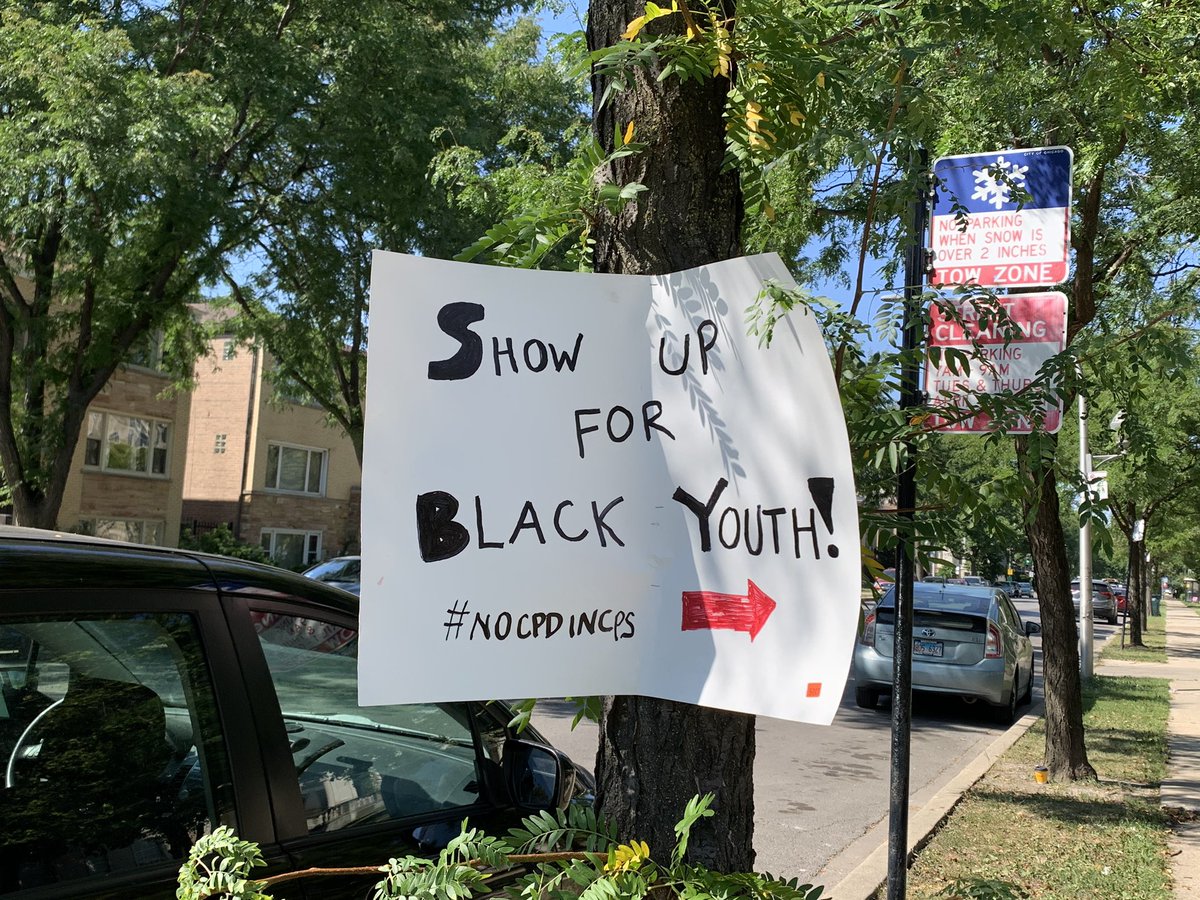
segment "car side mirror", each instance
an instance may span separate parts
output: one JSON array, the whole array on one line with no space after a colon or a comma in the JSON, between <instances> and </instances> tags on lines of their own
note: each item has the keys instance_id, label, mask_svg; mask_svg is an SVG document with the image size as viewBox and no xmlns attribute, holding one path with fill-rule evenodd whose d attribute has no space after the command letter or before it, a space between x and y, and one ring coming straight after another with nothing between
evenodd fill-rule
<instances>
[{"instance_id":1,"label":"car side mirror","mask_svg":"<svg viewBox=\"0 0 1200 900\"><path fill-rule=\"evenodd\" d=\"M523 740L511 739L506 742L503 757L503 765L505 780L512 803L520 809L535 811L563 808L575 792L576 768L567 756L551 748Z\"/></svg>"},{"instance_id":2,"label":"car side mirror","mask_svg":"<svg viewBox=\"0 0 1200 900\"><path fill-rule=\"evenodd\" d=\"M1025 632L1027 636L1030 636L1041 633L1042 630L1040 624L1035 622L1025 622Z\"/></svg>"}]
</instances>

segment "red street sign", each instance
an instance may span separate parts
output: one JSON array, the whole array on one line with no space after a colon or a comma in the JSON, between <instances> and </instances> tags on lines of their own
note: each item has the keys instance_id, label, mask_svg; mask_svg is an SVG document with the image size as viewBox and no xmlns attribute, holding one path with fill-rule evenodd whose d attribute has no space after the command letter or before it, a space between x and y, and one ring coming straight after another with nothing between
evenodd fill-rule
<instances>
[{"instance_id":1,"label":"red street sign","mask_svg":"<svg viewBox=\"0 0 1200 900\"><path fill-rule=\"evenodd\" d=\"M726 629L747 632L753 642L778 604L749 579L747 595L741 595L704 591L688 591L682 593L683 608L682 631Z\"/></svg>"},{"instance_id":2,"label":"red street sign","mask_svg":"<svg viewBox=\"0 0 1200 900\"><path fill-rule=\"evenodd\" d=\"M973 354L972 338L982 345L982 359L972 358L968 372L951 371L944 354L936 366L928 359L925 374L925 391L933 404L949 408L967 406L974 395L1023 390L1030 385L1045 362L1065 348L1067 299L1061 291L1002 296L997 298L1021 331L1021 338L1005 346L1002 327L993 321L980 328L971 301L953 301L962 315L966 328L945 316L936 305L931 308L929 347L958 349ZM956 433L986 433L994 430L990 418L983 413L957 421L947 421L950 417L933 417L935 430ZM1044 409L1040 425L1046 432L1057 432L1062 422L1062 402L1060 397L1057 405ZM1030 433L1035 425L1031 420L1024 419L1009 433Z\"/></svg>"}]
</instances>

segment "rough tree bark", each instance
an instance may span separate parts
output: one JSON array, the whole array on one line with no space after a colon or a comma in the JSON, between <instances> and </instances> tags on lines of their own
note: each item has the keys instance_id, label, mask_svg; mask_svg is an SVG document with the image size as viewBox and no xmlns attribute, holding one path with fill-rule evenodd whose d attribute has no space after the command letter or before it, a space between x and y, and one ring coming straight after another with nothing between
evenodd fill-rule
<instances>
[{"instance_id":1,"label":"rough tree bark","mask_svg":"<svg viewBox=\"0 0 1200 900\"><path fill-rule=\"evenodd\" d=\"M1043 661L1046 714L1045 764L1054 780L1072 780L1097 777L1087 757L1082 720L1082 706L1077 629L1070 594L1070 570L1066 555L1054 464L1051 456L1041 454L1057 448L1057 435L1047 435L1039 453L1032 452L1029 439L1018 437L1016 445L1019 469L1028 489L1024 493L1025 529L1033 557L1043 629ZM1078 204L1079 219L1071 234L1075 258L1075 272L1071 282L1068 342L1096 316L1096 286L1099 280L1095 257L1108 163L1102 163L1083 186ZM1118 158L1125 145L1125 135L1111 157ZM1070 409L1072 398L1063 397L1064 409ZM1047 144L1059 143L1048 135ZM1104 269L1105 276L1111 276L1112 269Z\"/></svg>"},{"instance_id":2,"label":"rough tree bark","mask_svg":"<svg viewBox=\"0 0 1200 900\"><path fill-rule=\"evenodd\" d=\"M1144 620L1141 614L1143 574L1142 554L1145 546L1133 539L1134 523L1138 516L1137 510L1131 500L1111 506L1115 523L1126 538L1128 557L1129 582L1126 586L1126 619L1130 627L1129 645L1134 646L1145 646L1143 636Z\"/></svg>"},{"instance_id":3,"label":"rough tree bark","mask_svg":"<svg viewBox=\"0 0 1200 900\"><path fill-rule=\"evenodd\" d=\"M1082 723L1082 705L1076 620L1071 599L1069 566L1062 534L1057 483L1053 462L1030 452L1028 439L1017 438L1017 453L1020 475L1026 482L1024 505L1026 533L1030 543L1037 584L1042 633L1046 734L1044 763L1055 781L1095 778L1097 774L1088 760Z\"/></svg>"},{"instance_id":4,"label":"rough tree bark","mask_svg":"<svg viewBox=\"0 0 1200 900\"><path fill-rule=\"evenodd\" d=\"M645 151L617 162L608 176L616 184L639 182L649 189L617 217L604 215L595 223L595 268L599 273L664 274L733 257L739 253L743 202L737 174L724 168L725 150L723 113L730 84L724 77L682 84L676 77L657 82L658 71L639 71L626 90L616 93L604 107L599 106L605 85L593 76L594 130L600 142L611 151L615 133L634 123L635 139L648 145ZM605 700L596 768L600 809L624 837L645 840L660 858L675 844L673 828L687 801L695 794L714 793L716 815L698 824L689 843L689 859L723 871L750 870L753 866L753 767L755 752L754 717L648 698L616 697ZM588 18L588 45L593 50L616 43L629 22L644 12L643 0L592 0ZM683 31L678 14L654 21L647 32ZM732 16L732 0L725 13Z\"/></svg>"},{"instance_id":5,"label":"rough tree bark","mask_svg":"<svg viewBox=\"0 0 1200 900\"><path fill-rule=\"evenodd\" d=\"M1128 544L1130 576L1130 583L1126 585L1126 600L1127 608L1126 617L1130 624L1130 643L1134 646L1144 646L1144 632L1145 624L1143 602L1145 577L1144 550L1144 542L1131 540Z\"/></svg>"}]
</instances>

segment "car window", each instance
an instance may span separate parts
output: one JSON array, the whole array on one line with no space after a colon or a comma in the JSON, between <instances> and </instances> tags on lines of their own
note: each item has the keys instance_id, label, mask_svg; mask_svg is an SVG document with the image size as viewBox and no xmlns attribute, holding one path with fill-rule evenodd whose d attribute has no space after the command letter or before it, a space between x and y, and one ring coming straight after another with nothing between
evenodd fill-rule
<instances>
[{"instance_id":1,"label":"car window","mask_svg":"<svg viewBox=\"0 0 1200 900\"><path fill-rule=\"evenodd\" d=\"M1008 598L1003 598L1000 603L1001 608L1008 621L1009 625L1018 631L1023 631L1023 627L1020 616L1015 607Z\"/></svg>"},{"instance_id":2,"label":"car window","mask_svg":"<svg viewBox=\"0 0 1200 900\"><path fill-rule=\"evenodd\" d=\"M477 751L466 704L425 704L358 707L357 702L357 631L317 619L274 613L254 613L254 622L282 712L310 834L473 806L481 801Z\"/></svg>"},{"instance_id":3,"label":"car window","mask_svg":"<svg viewBox=\"0 0 1200 900\"><path fill-rule=\"evenodd\" d=\"M136 614L86 618L0 618L0 820L0 894L88 876L125 872L181 860L194 842L221 822L213 786L229 782L228 767L213 694L193 618L180 614Z\"/></svg>"},{"instance_id":4,"label":"car window","mask_svg":"<svg viewBox=\"0 0 1200 900\"><path fill-rule=\"evenodd\" d=\"M341 582L348 581L357 582L360 578L360 560L354 559L352 560L332 560L308 570L305 574L309 577L322 582Z\"/></svg>"},{"instance_id":5,"label":"car window","mask_svg":"<svg viewBox=\"0 0 1200 900\"><path fill-rule=\"evenodd\" d=\"M992 602L992 595L984 592L955 590L954 585L936 586L914 583L914 607L918 608L980 615L988 613ZM895 588L891 587L883 596L877 605L878 610L886 610L895 606Z\"/></svg>"}]
</instances>

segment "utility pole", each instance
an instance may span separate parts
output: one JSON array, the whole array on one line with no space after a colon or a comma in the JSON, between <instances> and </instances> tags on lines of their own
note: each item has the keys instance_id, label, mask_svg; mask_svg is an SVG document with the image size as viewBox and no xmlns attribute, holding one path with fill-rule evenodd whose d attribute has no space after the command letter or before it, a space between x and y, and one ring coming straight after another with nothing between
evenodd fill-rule
<instances>
[{"instance_id":1,"label":"utility pole","mask_svg":"<svg viewBox=\"0 0 1200 900\"><path fill-rule=\"evenodd\" d=\"M1079 572L1080 593L1079 616L1080 653L1081 677L1086 680L1092 678L1093 670L1092 557L1092 549L1090 517L1082 517L1080 527ZM1088 441L1087 405L1085 396L1081 390L1078 397L1079 417L1079 444L1080 468L1085 492L1090 492L1092 472Z\"/></svg>"},{"instance_id":2,"label":"utility pole","mask_svg":"<svg viewBox=\"0 0 1200 900\"><path fill-rule=\"evenodd\" d=\"M906 895L911 735L911 677L915 538L913 529L916 501L916 455L913 441L906 438L903 467L899 474L897 497L900 541L896 579L895 620L894 628L889 835L887 899L902 900ZM921 403L918 381L920 361L918 349L923 342L922 299L926 266L925 242L929 197L927 152L921 147L917 157L919 176L917 193L910 205L911 223L911 242L905 257L904 276L904 304L899 406L903 412L913 408Z\"/></svg>"}]
</instances>

